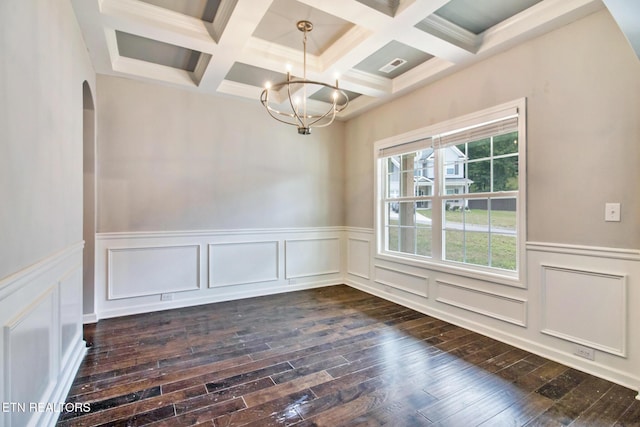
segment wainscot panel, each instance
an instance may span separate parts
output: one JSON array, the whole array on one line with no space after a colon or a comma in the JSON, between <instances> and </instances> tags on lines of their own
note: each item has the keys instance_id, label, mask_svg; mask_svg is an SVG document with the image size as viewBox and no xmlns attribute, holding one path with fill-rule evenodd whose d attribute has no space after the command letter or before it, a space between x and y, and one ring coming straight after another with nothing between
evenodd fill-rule
<instances>
[{"instance_id":1,"label":"wainscot panel","mask_svg":"<svg viewBox=\"0 0 640 427\"><path fill-rule=\"evenodd\" d=\"M436 280L437 288L437 294L436 301L460 308L520 326L526 327L527 323L527 301L522 299L480 290L469 286L451 283L443 280Z\"/></svg>"},{"instance_id":2,"label":"wainscot panel","mask_svg":"<svg viewBox=\"0 0 640 427\"><path fill-rule=\"evenodd\" d=\"M286 279L293 279L305 277L341 273L341 246L339 237L332 237L330 238L296 239L296 240L291 239L285 240L285 257Z\"/></svg>"},{"instance_id":3,"label":"wainscot panel","mask_svg":"<svg viewBox=\"0 0 640 427\"><path fill-rule=\"evenodd\" d=\"M55 311L57 296L57 288L55 284L50 287L21 313L4 325L4 333L6 349L6 368L5 387L8 402L17 402L31 404L34 397L45 396L57 378L55 374L58 361L56 356L58 347L57 339L59 335L55 329L57 313ZM19 411L13 411L11 419L12 425L26 425L31 417L31 411Z\"/></svg>"},{"instance_id":4,"label":"wainscot panel","mask_svg":"<svg viewBox=\"0 0 640 427\"><path fill-rule=\"evenodd\" d=\"M621 356L626 356L626 338L627 334L626 319L627 295L626 276L622 274L617 275L589 270L578 270L556 266L542 265L542 332L577 343ZM567 308L575 304L578 295L580 310L568 310Z\"/></svg>"},{"instance_id":5,"label":"wainscot panel","mask_svg":"<svg viewBox=\"0 0 640 427\"><path fill-rule=\"evenodd\" d=\"M60 281L59 304L60 322L61 352L61 358L63 366L67 365L74 354L74 349L73 344L82 340L82 323L78 320L82 318L82 269L78 265L62 277Z\"/></svg>"},{"instance_id":6,"label":"wainscot panel","mask_svg":"<svg viewBox=\"0 0 640 427\"><path fill-rule=\"evenodd\" d=\"M108 249L108 299L117 299L193 290L197 290L200 286L199 277L200 245L165 245L161 246L145 246Z\"/></svg>"},{"instance_id":7,"label":"wainscot panel","mask_svg":"<svg viewBox=\"0 0 640 427\"><path fill-rule=\"evenodd\" d=\"M216 302L344 283L343 259L344 233L343 228L323 227L322 228L223 230L116 233L101 233L96 235L96 274L95 278L96 314L98 319Z\"/></svg>"},{"instance_id":8,"label":"wainscot panel","mask_svg":"<svg viewBox=\"0 0 640 427\"><path fill-rule=\"evenodd\" d=\"M86 350L82 337L82 243L78 243L48 257L35 264L0 281L0 323L2 330L0 337L0 363L5 374L0 385L0 401L10 403L9 411L0 412L0 426L10 427L21 426L49 426L55 424L65 398Z\"/></svg>"},{"instance_id":9,"label":"wainscot panel","mask_svg":"<svg viewBox=\"0 0 640 427\"><path fill-rule=\"evenodd\" d=\"M375 268L375 282L387 287L391 287L408 293L423 297L428 297L428 290L429 276L417 274L402 270L402 267L398 268L393 268L376 265Z\"/></svg>"},{"instance_id":10,"label":"wainscot panel","mask_svg":"<svg viewBox=\"0 0 640 427\"><path fill-rule=\"evenodd\" d=\"M350 237L347 242L347 273L368 280L370 277L371 255L371 243L366 239Z\"/></svg>"},{"instance_id":11,"label":"wainscot panel","mask_svg":"<svg viewBox=\"0 0 640 427\"><path fill-rule=\"evenodd\" d=\"M279 257L279 241L265 241L259 242L219 243L209 245L209 287L224 286L273 281L277 281L279 277L278 261Z\"/></svg>"}]
</instances>

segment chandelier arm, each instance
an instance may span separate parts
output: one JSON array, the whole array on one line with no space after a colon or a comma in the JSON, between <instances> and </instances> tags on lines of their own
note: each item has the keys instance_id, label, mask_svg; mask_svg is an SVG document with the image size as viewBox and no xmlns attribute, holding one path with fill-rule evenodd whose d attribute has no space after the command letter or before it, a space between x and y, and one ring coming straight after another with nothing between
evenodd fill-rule
<instances>
[{"instance_id":1,"label":"chandelier arm","mask_svg":"<svg viewBox=\"0 0 640 427\"><path fill-rule=\"evenodd\" d=\"M309 123L308 127L311 127L331 114L331 118L329 122L327 124L323 124L315 127L321 127L326 126L330 124L334 121L336 113L336 109L335 108L336 105L335 100L334 102L331 109L326 112L310 123Z\"/></svg>"},{"instance_id":2,"label":"chandelier arm","mask_svg":"<svg viewBox=\"0 0 640 427\"><path fill-rule=\"evenodd\" d=\"M324 127L329 125L333 123L335 119L337 113L343 110L348 104L348 98L344 92L339 89L335 89L340 92L347 101L343 104L337 104L337 102L337 97L333 100L332 108L322 115L317 117L317 119L310 123L308 126L311 127L323 119L327 117L332 113L331 119L326 123L321 124L314 127ZM338 105L340 108L335 107Z\"/></svg>"},{"instance_id":3,"label":"chandelier arm","mask_svg":"<svg viewBox=\"0 0 640 427\"><path fill-rule=\"evenodd\" d=\"M291 89L290 91L292 81L288 80L286 83L289 103L293 112L292 118L296 119L299 125L300 126L304 127L305 126L304 122L300 119L297 108L294 106L293 101L291 97Z\"/></svg>"},{"instance_id":4,"label":"chandelier arm","mask_svg":"<svg viewBox=\"0 0 640 427\"><path fill-rule=\"evenodd\" d=\"M298 126L298 123L293 123L290 121L285 120L277 116L282 116L287 117L294 120L294 115L289 113L285 113L276 109L272 108L268 103L268 92L265 96L266 89L261 96L261 101L263 105L266 109L269 115L276 120L285 124L294 126Z\"/></svg>"},{"instance_id":5,"label":"chandelier arm","mask_svg":"<svg viewBox=\"0 0 640 427\"><path fill-rule=\"evenodd\" d=\"M344 91L340 90L338 91L342 94L346 101L345 100L344 104L339 104L339 108L336 110L338 113L346 109L349 104L349 98Z\"/></svg>"},{"instance_id":6,"label":"chandelier arm","mask_svg":"<svg viewBox=\"0 0 640 427\"><path fill-rule=\"evenodd\" d=\"M270 116L276 120L282 123L293 126L300 126L296 123L293 123L289 121L284 120L274 114L274 112L277 114L292 118L292 116L281 112L270 107L267 107L267 110Z\"/></svg>"}]
</instances>

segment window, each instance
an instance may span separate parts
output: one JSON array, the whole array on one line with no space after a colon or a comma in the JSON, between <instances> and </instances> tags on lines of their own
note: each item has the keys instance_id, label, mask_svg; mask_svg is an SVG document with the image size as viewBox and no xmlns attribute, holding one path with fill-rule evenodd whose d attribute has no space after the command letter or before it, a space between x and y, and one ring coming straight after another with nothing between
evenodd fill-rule
<instances>
[{"instance_id":1,"label":"window","mask_svg":"<svg viewBox=\"0 0 640 427\"><path fill-rule=\"evenodd\" d=\"M436 263L444 267L468 269L519 277L524 237L524 142L525 130L524 99L392 138L376 142L378 182L378 204L377 221L378 253L420 262Z\"/></svg>"}]
</instances>

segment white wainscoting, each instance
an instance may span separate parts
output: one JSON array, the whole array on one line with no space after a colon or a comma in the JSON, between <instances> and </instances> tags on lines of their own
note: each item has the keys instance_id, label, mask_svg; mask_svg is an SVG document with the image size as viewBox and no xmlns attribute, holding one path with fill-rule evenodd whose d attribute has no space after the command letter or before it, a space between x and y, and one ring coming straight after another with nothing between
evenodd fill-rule
<instances>
[{"instance_id":1,"label":"white wainscoting","mask_svg":"<svg viewBox=\"0 0 640 427\"><path fill-rule=\"evenodd\" d=\"M76 266L63 276L59 282L60 328L59 332L61 341L62 366L67 366L75 355L77 349L75 348L76 340L83 335L81 320L82 318L82 289L83 271L80 266Z\"/></svg>"},{"instance_id":2,"label":"white wainscoting","mask_svg":"<svg viewBox=\"0 0 640 427\"><path fill-rule=\"evenodd\" d=\"M590 270L579 270L556 266L542 265L542 297L541 301L542 315L542 332L551 335L617 355L626 357L627 315L627 295L626 276L622 274L616 275ZM579 305L579 310L567 310L573 305ZM580 296L578 302L576 296Z\"/></svg>"},{"instance_id":3,"label":"white wainscoting","mask_svg":"<svg viewBox=\"0 0 640 427\"><path fill-rule=\"evenodd\" d=\"M85 352L85 347L82 336L82 243L78 243L55 254L5 279L0 282L0 324L2 328L0 339L0 363L5 374L0 385L0 401L12 404L14 411L0 413L0 425L8 427L53 425L59 414L54 411L35 412L29 405L40 402L58 404L63 403Z\"/></svg>"},{"instance_id":4,"label":"white wainscoting","mask_svg":"<svg viewBox=\"0 0 640 427\"><path fill-rule=\"evenodd\" d=\"M96 235L96 318L104 318L249 297L343 283L344 229L332 227L321 228L169 232L103 233Z\"/></svg>"},{"instance_id":5,"label":"white wainscoting","mask_svg":"<svg viewBox=\"0 0 640 427\"><path fill-rule=\"evenodd\" d=\"M348 237L347 258L347 273L350 275L356 276L367 280L370 279L371 261L371 242L365 238Z\"/></svg>"},{"instance_id":6,"label":"white wainscoting","mask_svg":"<svg viewBox=\"0 0 640 427\"><path fill-rule=\"evenodd\" d=\"M109 299L131 298L156 294L195 290L199 289L200 285L199 279L200 245L167 245L163 246L138 247L134 248L108 248L108 257L107 291ZM130 285L135 282L135 286Z\"/></svg>"},{"instance_id":7,"label":"white wainscoting","mask_svg":"<svg viewBox=\"0 0 640 427\"><path fill-rule=\"evenodd\" d=\"M437 288L437 294L436 301L510 323L520 326L526 327L527 321L527 302L525 299L510 297L505 295L492 292L483 291L471 286L452 283L444 280L436 280Z\"/></svg>"},{"instance_id":8,"label":"white wainscoting","mask_svg":"<svg viewBox=\"0 0 640 427\"><path fill-rule=\"evenodd\" d=\"M640 336L640 251L560 245L536 242L527 244L526 278L519 286L484 275L475 277L467 271L457 274L452 270L376 256L373 229L328 227L327 228L148 233L118 233L98 234L96 241L96 298L97 316L101 318L264 295L343 283L601 377L635 389L640 388L640 340L633 338ZM119 294L128 297L109 299L109 291L110 251L127 256L144 248L187 248L177 270L187 270L191 289L157 287L138 281L139 273L119 276ZM577 344L594 348L595 360L587 360L575 354ZM155 269L152 261L144 269ZM141 275L153 278L153 271Z\"/></svg>"},{"instance_id":9,"label":"white wainscoting","mask_svg":"<svg viewBox=\"0 0 640 427\"><path fill-rule=\"evenodd\" d=\"M427 298L428 296L429 277L423 274L412 273L403 269L406 267L394 268L377 265L375 267L375 282L386 287L391 287L408 293Z\"/></svg>"},{"instance_id":10,"label":"white wainscoting","mask_svg":"<svg viewBox=\"0 0 640 427\"><path fill-rule=\"evenodd\" d=\"M341 237L327 237L329 238L295 239L289 239L285 240L285 257L286 279L292 279L341 273Z\"/></svg>"},{"instance_id":11,"label":"white wainscoting","mask_svg":"<svg viewBox=\"0 0 640 427\"><path fill-rule=\"evenodd\" d=\"M529 280L540 290L537 294L537 327L541 335L537 340L547 346L551 353L556 352L557 359L572 366L635 389L640 389L640 335L640 251L614 248L575 246L536 242L528 242ZM573 355L578 344L594 349L594 361L585 360Z\"/></svg>"},{"instance_id":12,"label":"white wainscoting","mask_svg":"<svg viewBox=\"0 0 640 427\"><path fill-rule=\"evenodd\" d=\"M209 244L209 287L228 286L253 283L275 281L279 280L279 241L265 241Z\"/></svg>"},{"instance_id":13,"label":"white wainscoting","mask_svg":"<svg viewBox=\"0 0 640 427\"><path fill-rule=\"evenodd\" d=\"M200 245L160 245L154 246L127 248L108 248L108 255L107 292L110 299L131 298L154 294L196 290L200 288L200 284L198 272L200 261ZM135 287L131 287L131 283L136 283Z\"/></svg>"},{"instance_id":14,"label":"white wainscoting","mask_svg":"<svg viewBox=\"0 0 640 427\"><path fill-rule=\"evenodd\" d=\"M371 249L375 246L374 230L347 227L348 263L345 282L351 286L469 329L636 390L640 389L640 285L640 251L635 249L621 249L577 246L538 242L527 243L526 280L518 286L482 275L475 278L466 271L458 276L449 269L434 269L418 263L379 257ZM585 359L575 354L578 345L594 348L594 360ZM374 267L372 277L352 273L366 270L366 256Z\"/></svg>"}]
</instances>

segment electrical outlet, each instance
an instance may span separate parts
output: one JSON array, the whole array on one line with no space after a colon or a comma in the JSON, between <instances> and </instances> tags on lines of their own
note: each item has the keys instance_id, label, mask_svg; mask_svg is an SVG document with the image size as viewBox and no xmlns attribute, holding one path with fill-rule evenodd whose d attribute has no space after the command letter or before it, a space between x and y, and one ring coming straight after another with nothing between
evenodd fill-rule
<instances>
[{"instance_id":1,"label":"electrical outlet","mask_svg":"<svg viewBox=\"0 0 640 427\"><path fill-rule=\"evenodd\" d=\"M593 348L587 347L582 345L576 344L574 348L574 354L581 357L591 360L594 360L595 356L595 352Z\"/></svg>"},{"instance_id":2,"label":"electrical outlet","mask_svg":"<svg viewBox=\"0 0 640 427\"><path fill-rule=\"evenodd\" d=\"M173 299L173 293L165 293L161 294L161 301L172 301Z\"/></svg>"}]
</instances>

